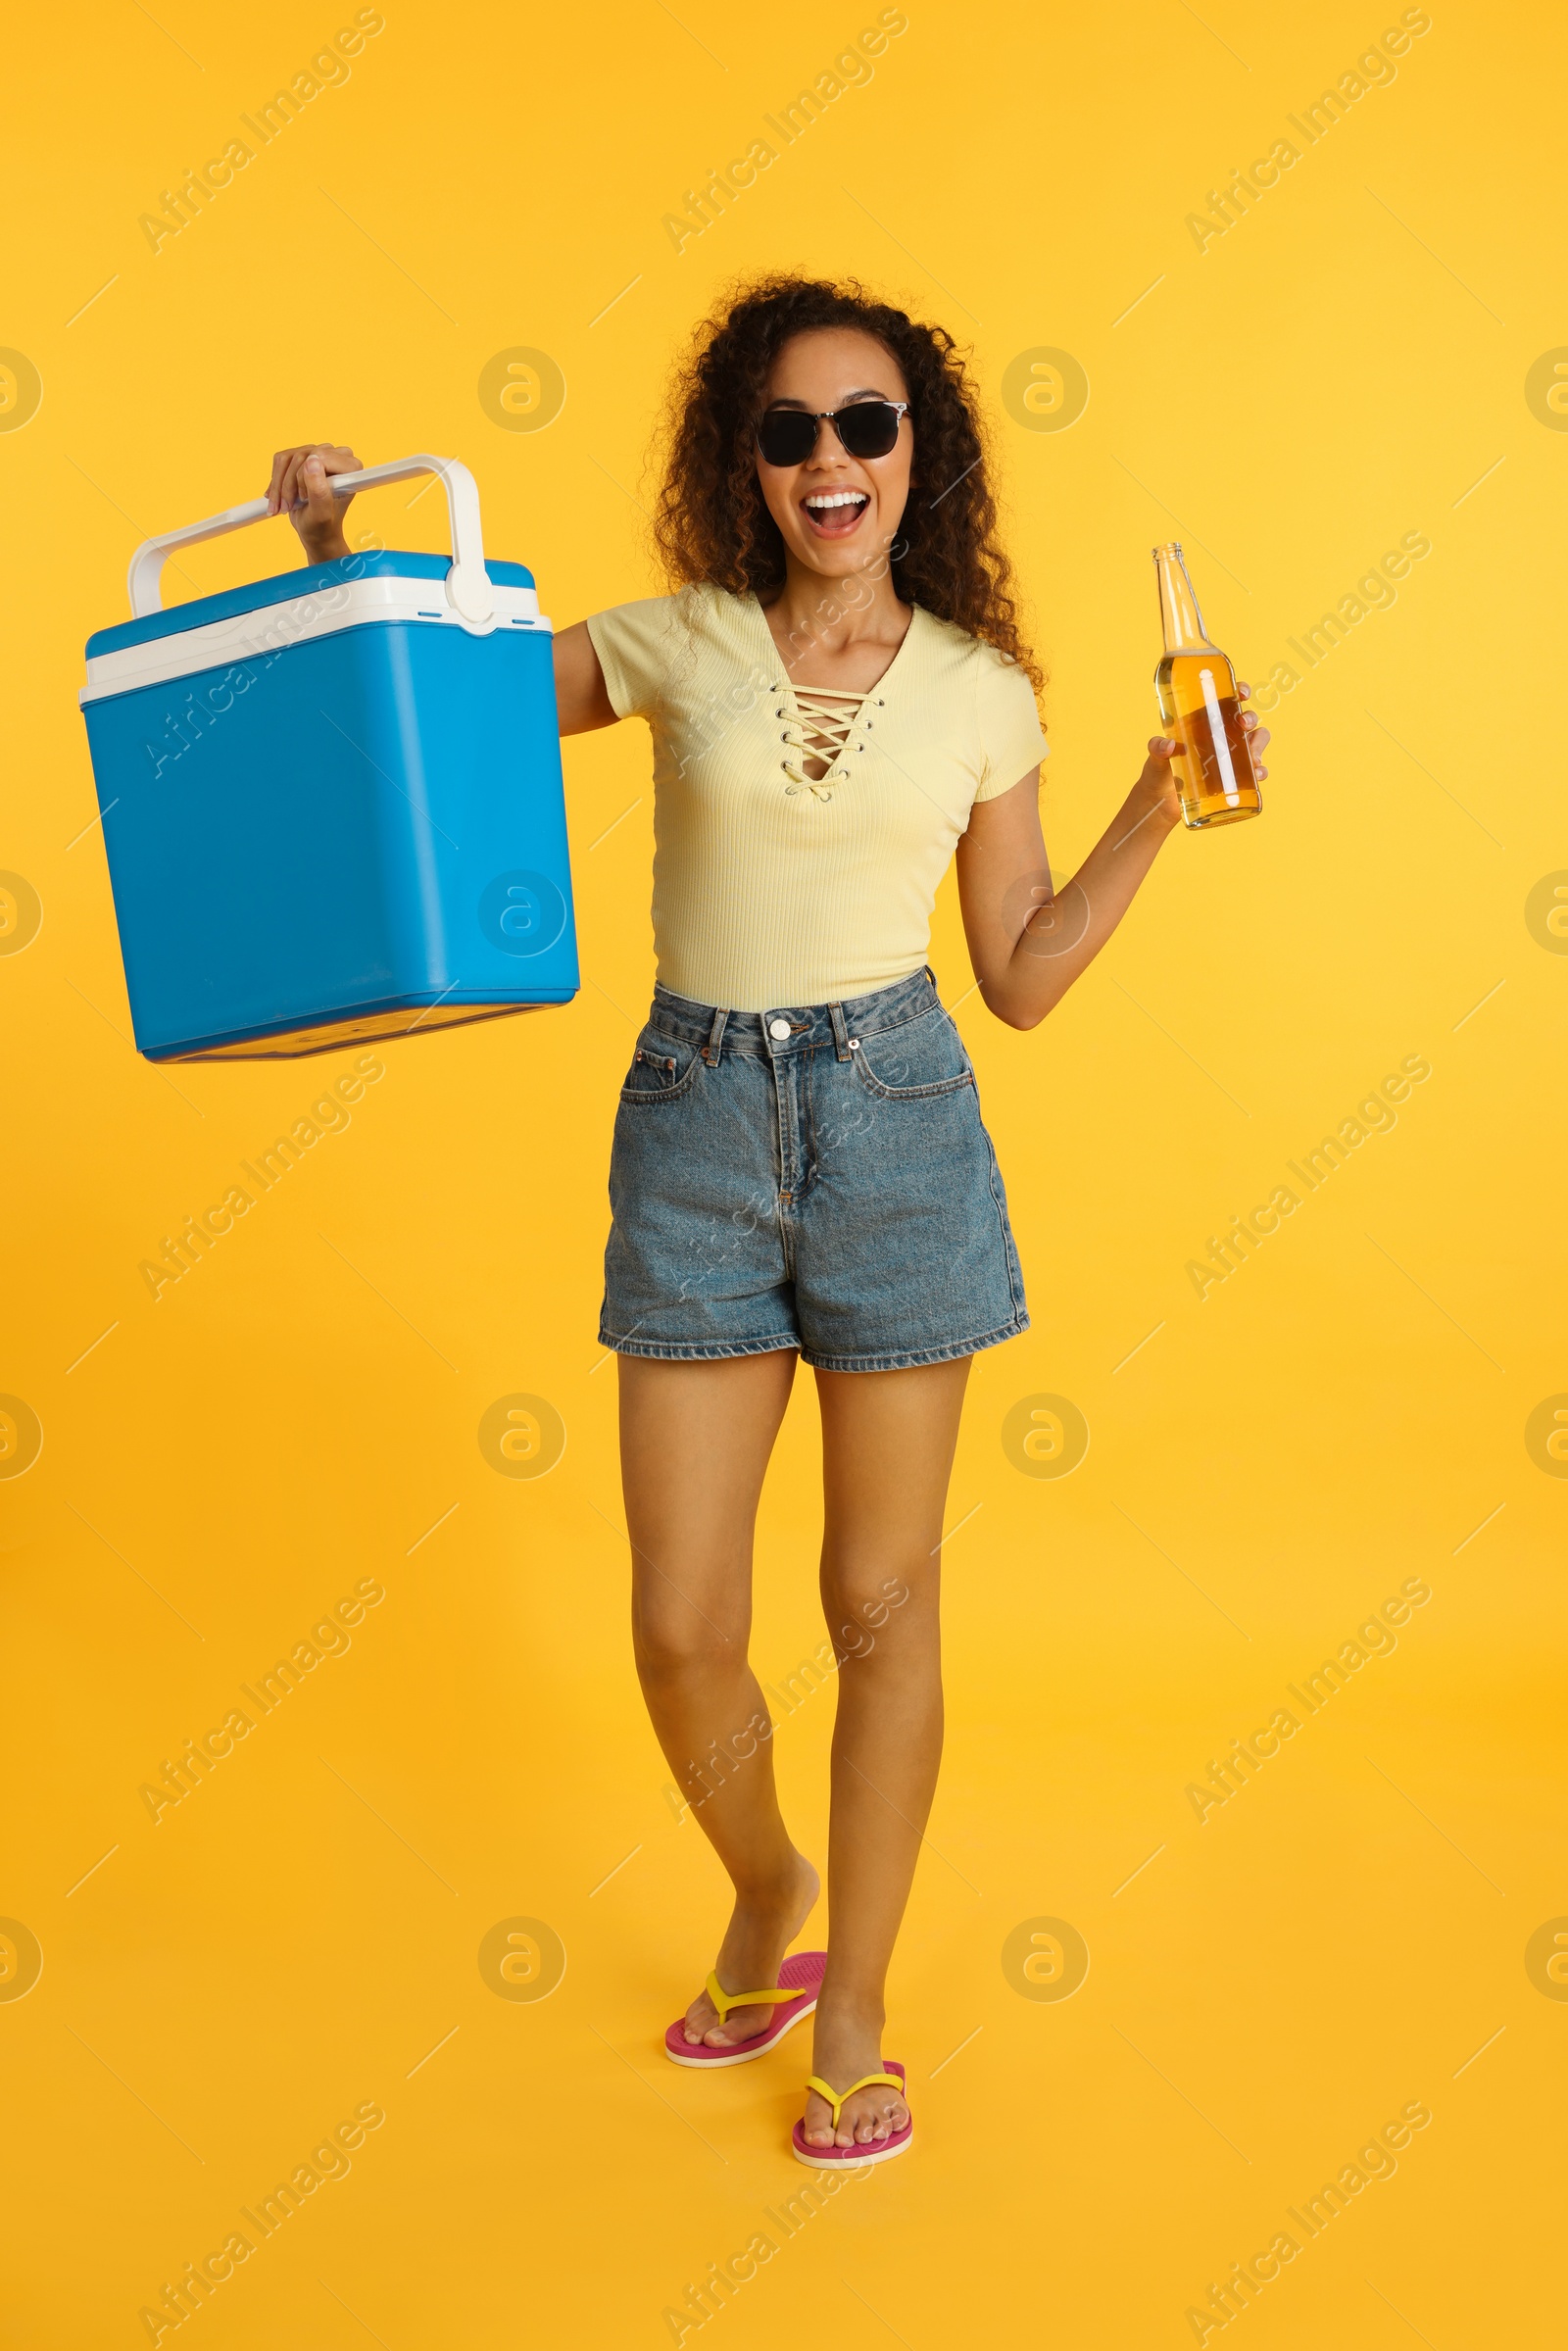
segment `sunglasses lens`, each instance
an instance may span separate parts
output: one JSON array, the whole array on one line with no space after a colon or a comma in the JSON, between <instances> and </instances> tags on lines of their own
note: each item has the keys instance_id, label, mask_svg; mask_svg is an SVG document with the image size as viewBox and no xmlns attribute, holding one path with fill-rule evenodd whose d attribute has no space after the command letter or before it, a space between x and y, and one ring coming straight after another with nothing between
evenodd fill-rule
<instances>
[{"instance_id":1,"label":"sunglasses lens","mask_svg":"<svg viewBox=\"0 0 1568 2351\"><path fill-rule=\"evenodd\" d=\"M838 412L835 421L846 452L858 459L878 458L890 453L898 440L899 411L892 403L867 401L854 404Z\"/></svg>"},{"instance_id":2,"label":"sunglasses lens","mask_svg":"<svg viewBox=\"0 0 1568 2351\"><path fill-rule=\"evenodd\" d=\"M758 428L759 446L765 463L777 466L798 465L808 461L814 445L817 429L815 418L799 411L773 410L764 414Z\"/></svg>"}]
</instances>

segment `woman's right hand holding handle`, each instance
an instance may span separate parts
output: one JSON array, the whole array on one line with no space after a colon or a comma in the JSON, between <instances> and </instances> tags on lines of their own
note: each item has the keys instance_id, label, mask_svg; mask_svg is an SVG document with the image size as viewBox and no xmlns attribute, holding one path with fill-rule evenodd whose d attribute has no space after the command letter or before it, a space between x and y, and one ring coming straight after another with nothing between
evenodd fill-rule
<instances>
[{"instance_id":1,"label":"woman's right hand holding handle","mask_svg":"<svg viewBox=\"0 0 1568 2351\"><path fill-rule=\"evenodd\" d=\"M363 470L362 462L348 446L317 443L281 450L274 455L267 497L271 514L286 514L300 538L308 563L316 564L343 558L350 552L343 530L343 521L354 493L336 497L330 488L331 476Z\"/></svg>"}]
</instances>

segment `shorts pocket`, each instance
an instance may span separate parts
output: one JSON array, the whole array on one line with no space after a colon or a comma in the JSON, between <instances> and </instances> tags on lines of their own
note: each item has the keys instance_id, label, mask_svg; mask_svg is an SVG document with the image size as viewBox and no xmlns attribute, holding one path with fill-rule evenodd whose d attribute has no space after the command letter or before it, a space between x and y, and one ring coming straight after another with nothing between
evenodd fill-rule
<instances>
[{"instance_id":1,"label":"shorts pocket","mask_svg":"<svg viewBox=\"0 0 1568 2351\"><path fill-rule=\"evenodd\" d=\"M700 1049L685 1039L673 1037L648 1026L640 1037L627 1077L619 1093L622 1103L648 1105L679 1100L690 1090L703 1066Z\"/></svg>"},{"instance_id":2,"label":"shorts pocket","mask_svg":"<svg viewBox=\"0 0 1568 2351\"><path fill-rule=\"evenodd\" d=\"M912 1020L860 1041L853 1056L862 1084L877 1099L890 1102L928 1100L974 1087L973 1070L955 1025L945 1010L937 1007Z\"/></svg>"}]
</instances>

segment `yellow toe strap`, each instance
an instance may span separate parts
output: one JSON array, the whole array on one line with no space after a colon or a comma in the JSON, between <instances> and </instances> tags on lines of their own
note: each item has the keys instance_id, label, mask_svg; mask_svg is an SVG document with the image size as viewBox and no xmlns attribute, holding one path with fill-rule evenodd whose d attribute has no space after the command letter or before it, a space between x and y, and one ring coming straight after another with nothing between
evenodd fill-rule
<instances>
[{"instance_id":1,"label":"yellow toe strap","mask_svg":"<svg viewBox=\"0 0 1568 2351\"><path fill-rule=\"evenodd\" d=\"M715 1974L710 1972L708 1977L706 1988L720 2023L726 2022L731 2010L746 2006L777 2003L797 1997L797 1993L781 1987L726 1994L720 1985Z\"/></svg>"},{"instance_id":2,"label":"yellow toe strap","mask_svg":"<svg viewBox=\"0 0 1568 2351\"><path fill-rule=\"evenodd\" d=\"M899 2078L887 2073L873 2073L862 2078L841 2093L836 2092L821 2078L814 2075L808 2078L806 2086L822 2097L832 2108L834 2130L837 2129L842 2108L858 2090L874 2084L885 2083L892 2087L902 2096L904 2092L904 2084Z\"/></svg>"}]
</instances>

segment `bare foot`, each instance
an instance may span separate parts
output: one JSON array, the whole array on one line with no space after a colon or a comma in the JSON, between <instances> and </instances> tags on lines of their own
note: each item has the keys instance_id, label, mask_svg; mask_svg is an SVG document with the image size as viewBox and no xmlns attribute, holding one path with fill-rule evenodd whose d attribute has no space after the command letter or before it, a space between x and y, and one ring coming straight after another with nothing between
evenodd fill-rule
<instances>
[{"instance_id":1,"label":"bare foot","mask_svg":"<svg viewBox=\"0 0 1568 2351\"><path fill-rule=\"evenodd\" d=\"M838 2090L883 2069L881 2046L882 2009L856 2008L824 1993L815 2012L812 2072ZM909 2122L908 2108L896 2090L883 2082L857 2092L843 2105L836 2130L830 2105L816 2092L808 2091L804 2131L807 2144L820 2149L881 2144Z\"/></svg>"},{"instance_id":2,"label":"bare foot","mask_svg":"<svg viewBox=\"0 0 1568 2351\"><path fill-rule=\"evenodd\" d=\"M713 1970L722 1988L760 1989L777 1984L777 1972L790 1943L818 1898L819 1879L812 1865L797 1852L788 1876L776 1892L737 1901ZM732 2047L765 2031L773 2014L773 2003L732 2009L722 2025L706 1988L691 2004L685 2016L685 2038L689 2045L705 2045L717 2049Z\"/></svg>"}]
</instances>

